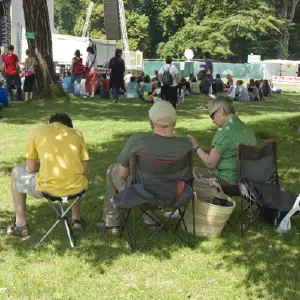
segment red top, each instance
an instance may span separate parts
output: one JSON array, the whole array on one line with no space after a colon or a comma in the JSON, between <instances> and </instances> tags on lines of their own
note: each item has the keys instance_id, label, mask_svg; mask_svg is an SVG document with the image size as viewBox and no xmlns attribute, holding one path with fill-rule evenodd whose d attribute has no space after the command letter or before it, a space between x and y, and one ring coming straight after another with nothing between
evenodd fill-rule
<instances>
[{"instance_id":1,"label":"red top","mask_svg":"<svg viewBox=\"0 0 300 300\"><path fill-rule=\"evenodd\" d=\"M110 80L108 79L102 79L102 82L103 88L106 92L107 91L110 89Z\"/></svg>"},{"instance_id":2,"label":"red top","mask_svg":"<svg viewBox=\"0 0 300 300\"><path fill-rule=\"evenodd\" d=\"M3 61L5 64L5 73L9 75L13 75L17 74L16 68L16 64L19 60L18 61L18 56L11 52L6 53L8 54L3 55Z\"/></svg>"}]
</instances>

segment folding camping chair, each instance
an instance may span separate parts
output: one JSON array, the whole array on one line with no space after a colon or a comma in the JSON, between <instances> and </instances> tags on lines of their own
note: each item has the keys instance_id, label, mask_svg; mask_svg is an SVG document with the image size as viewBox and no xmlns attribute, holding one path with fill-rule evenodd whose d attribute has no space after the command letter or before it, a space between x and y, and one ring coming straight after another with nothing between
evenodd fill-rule
<instances>
[{"instance_id":1,"label":"folding camping chair","mask_svg":"<svg viewBox=\"0 0 300 300\"><path fill-rule=\"evenodd\" d=\"M194 208L193 183L193 179L192 152L190 151L175 160L159 160L140 153L134 153L131 165L132 182L131 186L124 190L125 194L131 188L142 189L136 193L137 197L128 197L129 192L121 209L128 209L122 213L122 218L124 222L124 227L121 232L120 236L126 234L129 243L133 252L137 249L136 244L136 227L137 221L141 219L145 213L156 225L156 228L144 245L140 247L140 251L144 249L161 229L167 232L171 232L191 248L193 245L184 219L185 211L191 199ZM171 209L171 213L164 219L155 212L155 210L164 208ZM168 222L178 209L179 217L174 229ZM138 209L138 216L134 212L133 224L129 224L129 217L132 209ZM181 224L184 232L184 237L177 231ZM131 205L127 202L133 201L138 200ZM193 225L195 230L195 225L193 220ZM187 196L185 199L183 195ZM133 228L133 235L131 232ZM184 199L182 202L180 199Z\"/></svg>"},{"instance_id":2,"label":"folding camping chair","mask_svg":"<svg viewBox=\"0 0 300 300\"><path fill-rule=\"evenodd\" d=\"M49 201L50 205L55 212L57 216L57 220L40 241L39 244L40 245L42 244L52 231L58 224L60 222L64 222L70 244L71 248L74 248L75 244L75 240L74 237L67 214L79 199L84 195L85 191L85 189L78 193L73 195L63 197L59 197L51 195L45 192L42 192L43 196ZM59 211L54 204L55 201L58 201L60 206L60 213ZM69 204L69 200L73 200L67 208L65 210L63 204Z\"/></svg>"},{"instance_id":3,"label":"folding camping chair","mask_svg":"<svg viewBox=\"0 0 300 300\"><path fill-rule=\"evenodd\" d=\"M266 183L274 183L279 185L279 179L277 169L277 143L275 140L271 140L262 147L251 146L242 144L239 147L237 157L239 179L239 183L242 179L247 179L252 181ZM224 193L232 197L237 196L241 196L241 210L239 215L236 219L241 219L241 230L240 235L244 238L245 233L250 227L261 208L252 197L243 197L240 192L238 183L234 185L222 186ZM246 213L248 217L248 224L244 224L242 218ZM231 220L229 220L229 225L235 230ZM252 211L254 205L256 208L255 212ZM246 201L246 208L244 205Z\"/></svg>"}]
</instances>

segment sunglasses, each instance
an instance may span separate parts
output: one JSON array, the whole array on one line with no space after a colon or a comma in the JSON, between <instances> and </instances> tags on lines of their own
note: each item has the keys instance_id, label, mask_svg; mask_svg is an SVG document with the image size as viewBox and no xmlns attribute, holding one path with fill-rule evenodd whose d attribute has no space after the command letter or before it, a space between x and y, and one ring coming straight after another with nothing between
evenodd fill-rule
<instances>
[{"instance_id":1,"label":"sunglasses","mask_svg":"<svg viewBox=\"0 0 300 300\"><path fill-rule=\"evenodd\" d=\"M215 111L215 112L210 115L210 117L213 121L214 119L214 117L216 113L218 110Z\"/></svg>"}]
</instances>

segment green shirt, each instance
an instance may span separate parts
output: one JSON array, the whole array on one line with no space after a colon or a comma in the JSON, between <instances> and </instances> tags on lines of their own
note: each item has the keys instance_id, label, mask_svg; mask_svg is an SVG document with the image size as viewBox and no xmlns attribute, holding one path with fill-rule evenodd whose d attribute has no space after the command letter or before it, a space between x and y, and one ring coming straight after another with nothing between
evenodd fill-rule
<instances>
[{"instance_id":1,"label":"green shirt","mask_svg":"<svg viewBox=\"0 0 300 300\"><path fill-rule=\"evenodd\" d=\"M188 151L192 149L192 145L190 141L187 137L168 137L162 136L155 134L133 134L128 140L124 148L119 156L117 160L120 165L124 167L129 167L130 161L132 156L135 152L139 152L144 154L150 156L155 159L171 160L175 159L179 157Z\"/></svg>"},{"instance_id":2,"label":"green shirt","mask_svg":"<svg viewBox=\"0 0 300 300\"><path fill-rule=\"evenodd\" d=\"M237 183L238 178L237 167L237 163L236 159L239 144L253 145L254 147L256 144L256 138L253 131L235 115L225 123L223 127L218 129L212 141L212 148L215 148L221 156L220 160L218 164L214 169L210 170L211 174L231 184Z\"/></svg>"}]
</instances>

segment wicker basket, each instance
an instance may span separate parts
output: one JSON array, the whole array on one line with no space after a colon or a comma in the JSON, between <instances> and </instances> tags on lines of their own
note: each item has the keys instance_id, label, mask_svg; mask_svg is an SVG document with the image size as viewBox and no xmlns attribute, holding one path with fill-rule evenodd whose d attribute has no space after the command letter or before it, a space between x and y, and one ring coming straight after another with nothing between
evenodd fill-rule
<instances>
[{"instance_id":1,"label":"wicker basket","mask_svg":"<svg viewBox=\"0 0 300 300\"><path fill-rule=\"evenodd\" d=\"M236 204L233 200L233 206L227 207L221 206L199 201L195 201L195 230L196 236L201 237L205 236L206 237L219 237L228 220L234 209ZM189 232L193 234L193 222L192 205L191 201L186 211L185 218L186 225Z\"/></svg>"}]
</instances>

